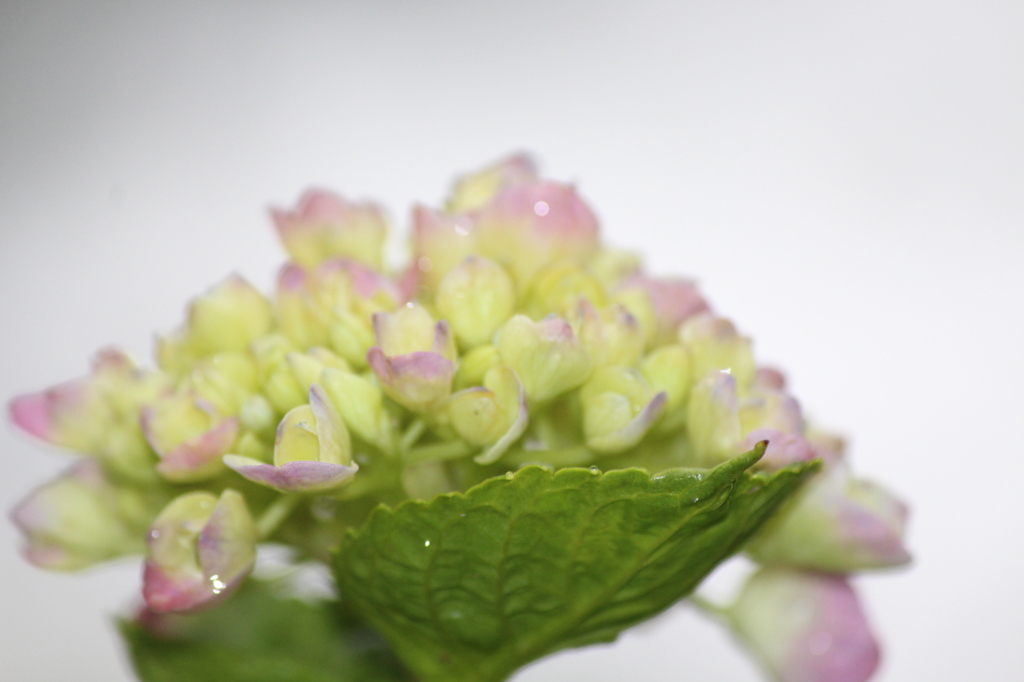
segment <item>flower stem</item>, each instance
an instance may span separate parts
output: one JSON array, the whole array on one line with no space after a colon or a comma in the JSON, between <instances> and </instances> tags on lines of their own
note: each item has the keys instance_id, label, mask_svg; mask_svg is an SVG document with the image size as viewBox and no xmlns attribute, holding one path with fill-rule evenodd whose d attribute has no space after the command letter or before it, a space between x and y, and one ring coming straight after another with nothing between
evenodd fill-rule
<instances>
[{"instance_id":1,"label":"flower stem","mask_svg":"<svg viewBox=\"0 0 1024 682\"><path fill-rule=\"evenodd\" d=\"M421 418L416 418L410 425L401 438L400 445L400 453L407 453L421 436L426 427L426 422Z\"/></svg>"},{"instance_id":2,"label":"flower stem","mask_svg":"<svg viewBox=\"0 0 1024 682\"><path fill-rule=\"evenodd\" d=\"M295 508L301 499L301 495L293 494L283 494L267 507L256 523L257 530L261 540L267 540Z\"/></svg>"},{"instance_id":3,"label":"flower stem","mask_svg":"<svg viewBox=\"0 0 1024 682\"><path fill-rule=\"evenodd\" d=\"M404 458L407 463L423 462L428 461L442 461L462 458L473 451L469 445L461 441L453 441L443 443L425 446L407 451Z\"/></svg>"}]
</instances>

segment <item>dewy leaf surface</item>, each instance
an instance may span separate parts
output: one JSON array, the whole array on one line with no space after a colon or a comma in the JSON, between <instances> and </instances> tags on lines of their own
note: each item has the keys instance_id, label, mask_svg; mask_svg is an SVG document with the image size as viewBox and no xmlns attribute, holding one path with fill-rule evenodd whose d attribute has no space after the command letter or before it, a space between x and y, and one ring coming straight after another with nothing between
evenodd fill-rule
<instances>
[{"instance_id":1,"label":"dewy leaf surface","mask_svg":"<svg viewBox=\"0 0 1024 682\"><path fill-rule=\"evenodd\" d=\"M343 601L374 626L422 681L493 681L505 679L520 666L560 648L613 640L622 630L657 613L689 594L716 565L735 552L816 466L787 468L772 475L745 472L763 454L760 448L708 471L671 471L653 478L640 468L601 473L588 469L564 469L554 473L541 467L527 467L510 476L488 480L464 494L443 495L426 502L408 502L393 510L381 506L361 530L348 533L337 556L336 573Z\"/></svg>"},{"instance_id":2,"label":"dewy leaf surface","mask_svg":"<svg viewBox=\"0 0 1024 682\"><path fill-rule=\"evenodd\" d=\"M124 621L120 625L139 678L145 682L396 682L413 680L377 635L360 625L346 621L333 602L308 603L276 596L270 586L251 579L236 595L217 607L194 615L148 615L141 623Z\"/></svg>"}]
</instances>

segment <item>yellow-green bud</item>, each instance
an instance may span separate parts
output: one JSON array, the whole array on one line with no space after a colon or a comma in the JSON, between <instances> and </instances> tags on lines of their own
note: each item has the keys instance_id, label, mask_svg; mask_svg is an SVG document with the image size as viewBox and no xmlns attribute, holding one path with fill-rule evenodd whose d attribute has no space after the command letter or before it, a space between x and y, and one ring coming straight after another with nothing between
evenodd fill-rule
<instances>
[{"instance_id":1,"label":"yellow-green bud","mask_svg":"<svg viewBox=\"0 0 1024 682\"><path fill-rule=\"evenodd\" d=\"M436 305L441 316L447 319L461 346L467 348L490 342L496 331L513 314L516 300L514 285L511 279L499 265L487 259L471 256L447 273L438 286Z\"/></svg>"},{"instance_id":2,"label":"yellow-green bud","mask_svg":"<svg viewBox=\"0 0 1024 682\"><path fill-rule=\"evenodd\" d=\"M687 406L687 425L696 463L703 466L712 466L729 459L738 453L742 437L738 413L735 378L730 373L712 371L692 387Z\"/></svg>"},{"instance_id":3,"label":"yellow-green bud","mask_svg":"<svg viewBox=\"0 0 1024 682\"><path fill-rule=\"evenodd\" d=\"M374 335L371 323L367 317L358 315L352 312L343 310L336 310L329 331L330 346L339 356L343 358L353 367L359 369L366 367L366 356L368 351L374 344Z\"/></svg>"},{"instance_id":4,"label":"yellow-green bud","mask_svg":"<svg viewBox=\"0 0 1024 682\"><path fill-rule=\"evenodd\" d=\"M587 447L600 454L612 454L624 451L636 445L644 436L661 413L666 401L666 394L653 389L638 371L631 368L613 367L596 370L592 378L580 389L580 399L583 410L583 428Z\"/></svg>"},{"instance_id":5,"label":"yellow-green bud","mask_svg":"<svg viewBox=\"0 0 1024 682\"><path fill-rule=\"evenodd\" d=\"M606 293L600 281L577 263L570 261L561 261L544 267L534 277L525 301L526 312L534 319L539 319L549 314L564 315L574 308L581 299L586 299L599 308L606 304Z\"/></svg>"},{"instance_id":6,"label":"yellow-green bud","mask_svg":"<svg viewBox=\"0 0 1024 682\"><path fill-rule=\"evenodd\" d=\"M219 413L224 415L237 414L243 402L257 390L257 374L255 364L248 354L237 352L220 353L200 362L185 378L181 388L192 392L212 405Z\"/></svg>"},{"instance_id":7,"label":"yellow-green bud","mask_svg":"<svg viewBox=\"0 0 1024 682\"><path fill-rule=\"evenodd\" d=\"M485 376L482 387L469 388L452 395L447 404L447 412L451 425L460 438L475 446L488 446L487 450L475 459L478 463L487 464L497 461L509 446L522 435L527 425L528 416L523 386L514 372L506 367L496 367L489 370Z\"/></svg>"},{"instance_id":8,"label":"yellow-green bud","mask_svg":"<svg viewBox=\"0 0 1024 682\"><path fill-rule=\"evenodd\" d=\"M645 344L644 331L639 322L623 306L615 305L598 310L586 299L581 299L573 309L569 319L595 367L622 366L634 366L642 356Z\"/></svg>"},{"instance_id":9,"label":"yellow-green bud","mask_svg":"<svg viewBox=\"0 0 1024 682\"><path fill-rule=\"evenodd\" d=\"M640 371L655 391L664 391L667 397L664 415L655 428L659 431L665 433L674 431L683 426L686 420L685 404L692 381L691 363L688 352L681 345L673 344L655 349L643 359L640 365Z\"/></svg>"},{"instance_id":10,"label":"yellow-green bud","mask_svg":"<svg viewBox=\"0 0 1024 682\"><path fill-rule=\"evenodd\" d=\"M383 394L376 384L360 375L331 368L327 368L322 374L321 383L332 403L337 409L346 425L362 440L387 452L393 448L393 431L389 417L383 406Z\"/></svg>"},{"instance_id":11,"label":"yellow-green bud","mask_svg":"<svg viewBox=\"0 0 1024 682\"><path fill-rule=\"evenodd\" d=\"M699 380L710 372L725 371L731 373L739 387L745 388L751 385L756 369L750 339L739 335L735 327L729 320L716 317L709 313L702 313L686 320L679 329L679 338L690 354L693 365L693 377Z\"/></svg>"},{"instance_id":12,"label":"yellow-green bud","mask_svg":"<svg viewBox=\"0 0 1024 682\"><path fill-rule=\"evenodd\" d=\"M593 365L583 345L565 320L555 317L548 318L539 322L534 322L524 315L516 315L505 324L499 334L497 346L503 364L512 369L523 383L527 395L531 401L544 402L583 384L590 375Z\"/></svg>"}]
</instances>

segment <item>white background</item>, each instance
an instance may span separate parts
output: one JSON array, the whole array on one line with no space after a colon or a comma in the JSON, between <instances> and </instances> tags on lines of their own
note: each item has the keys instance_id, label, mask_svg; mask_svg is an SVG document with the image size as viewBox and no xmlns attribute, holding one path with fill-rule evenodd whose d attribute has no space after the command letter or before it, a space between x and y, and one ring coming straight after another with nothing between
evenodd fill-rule
<instances>
[{"instance_id":1,"label":"white background","mask_svg":"<svg viewBox=\"0 0 1024 682\"><path fill-rule=\"evenodd\" d=\"M3 2L0 11L0 399L84 373L91 352L112 342L148 359L152 333L176 326L185 301L235 269L266 288L281 257L264 212L268 202L288 206L310 182L384 201L403 230L412 200L439 202L451 177L521 147L536 152L550 176L576 181L601 217L608 240L645 251L654 272L696 275L714 304L755 337L760 358L783 365L809 414L851 436L856 469L889 484L912 504L912 570L857 580L886 649L880 681L1024 680L1023 494L1024 268L1024 12L1019 2L914 0L842 2L445 2ZM15 530L0 523L0 679L112 682L128 678L109 617L133 602L138 566L130 562L73 576L46 574L21 562ZM760 676L717 628L681 607L614 645L560 655L522 672L516 682L564 679L755 681ZM0 431L0 504L6 507L66 463L7 428Z\"/></svg>"}]
</instances>

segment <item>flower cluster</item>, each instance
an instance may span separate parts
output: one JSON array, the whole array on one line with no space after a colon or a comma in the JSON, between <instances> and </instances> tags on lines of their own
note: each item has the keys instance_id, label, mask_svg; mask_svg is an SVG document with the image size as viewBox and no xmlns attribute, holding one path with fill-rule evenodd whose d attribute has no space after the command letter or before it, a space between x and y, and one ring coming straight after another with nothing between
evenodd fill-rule
<instances>
[{"instance_id":1,"label":"flower cluster","mask_svg":"<svg viewBox=\"0 0 1024 682\"><path fill-rule=\"evenodd\" d=\"M374 505L459 490L533 462L549 466L643 467L655 473L672 467L710 467L768 441L760 466L769 470L820 457L824 468L749 546L747 551L761 566L726 613L738 635L780 680L865 680L875 667L879 651L845 575L908 562L902 539L907 509L883 489L853 477L840 440L808 425L781 372L756 364L750 340L714 312L692 281L648 275L637 257L601 244L596 216L572 186L539 178L529 158L516 156L458 180L444 209L414 208L410 265L398 271L385 267L387 225L380 207L309 190L292 210L272 210L273 221L290 259L282 269L271 297L233 276L192 302L183 325L157 342L157 369L142 369L117 350L100 352L90 376L12 400L9 413L18 427L44 441L85 455L64 475L31 493L13 512L33 564L57 570L77 569L125 554L146 553L142 595L154 611L189 611L227 597L253 569L258 542L291 544L300 558L326 559L343 529L360 524Z\"/></svg>"}]
</instances>

